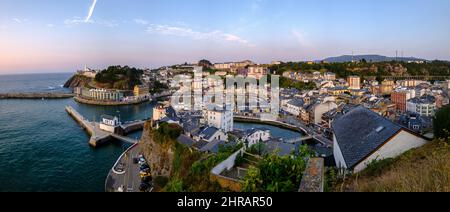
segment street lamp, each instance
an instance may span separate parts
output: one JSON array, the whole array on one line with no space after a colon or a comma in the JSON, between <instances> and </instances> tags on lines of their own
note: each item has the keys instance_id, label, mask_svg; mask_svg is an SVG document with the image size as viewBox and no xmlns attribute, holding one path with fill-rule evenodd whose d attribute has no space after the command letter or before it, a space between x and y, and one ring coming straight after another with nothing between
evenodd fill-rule
<instances>
[{"instance_id":1,"label":"street lamp","mask_svg":"<svg viewBox=\"0 0 450 212\"><path fill-rule=\"evenodd\" d=\"M119 110L117 110L116 113L118 113L119 117L119 124L121 121L121 115Z\"/></svg>"}]
</instances>

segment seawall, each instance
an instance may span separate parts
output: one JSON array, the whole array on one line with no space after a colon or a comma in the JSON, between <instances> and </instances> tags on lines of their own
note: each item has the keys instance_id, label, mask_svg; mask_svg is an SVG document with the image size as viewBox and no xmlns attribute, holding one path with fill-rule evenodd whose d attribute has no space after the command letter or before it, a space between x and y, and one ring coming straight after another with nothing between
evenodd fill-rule
<instances>
[{"instance_id":1,"label":"seawall","mask_svg":"<svg viewBox=\"0 0 450 212\"><path fill-rule=\"evenodd\" d=\"M102 101L90 100L77 97L74 97L74 100L79 103L91 105L104 106L114 106L131 105L140 104L149 101L149 99L141 100L137 101L125 102L105 101Z\"/></svg>"},{"instance_id":2,"label":"seawall","mask_svg":"<svg viewBox=\"0 0 450 212\"><path fill-rule=\"evenodd\" d=\"M0 99L43 99L41 98L48 99L60 99L71 98L75 96L73 93L0 93Z\"/></svg>"}]
</instances>

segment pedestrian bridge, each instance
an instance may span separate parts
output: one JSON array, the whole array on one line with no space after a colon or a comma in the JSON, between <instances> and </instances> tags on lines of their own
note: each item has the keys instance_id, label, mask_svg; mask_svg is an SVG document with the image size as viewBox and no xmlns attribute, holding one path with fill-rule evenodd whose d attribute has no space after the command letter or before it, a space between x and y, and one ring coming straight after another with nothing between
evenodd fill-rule
<instances>
[{"instance_id":1,"label":"pedestrian bridge","mask_svg":"<svg viewBox=\"0 0 450 212\"><path fill-rule=\"evenodd\" d=\"M314 137L309 135L305 136L299 137L298 138L288 139L283 142L288 143L294 144L300 142L306 141L309 140L314 139Z\"/></svg>"},{"instance_id":2,"label":"pedestrian bridge","mask_svg":"<svg viewBox=\"0 0 450 212\"><path fill-rule=\"evenodd\" d=\"M65 108L67 112L77 123L79 123L82 128L86 130L91 137L89 141L89 144L94 147L109 141L114 138L123 142L131 143L133 144L138 142L138 140L114 133L111 133L100 129L100 123L96 122L92 122L86 119L80 114L73 108L73 107L69 106ZM136 130L142 129L146 121L140 120L138 121L128 122L124 125L121 126L123 134L127 134Z\"/></svg>"}]
</instances>

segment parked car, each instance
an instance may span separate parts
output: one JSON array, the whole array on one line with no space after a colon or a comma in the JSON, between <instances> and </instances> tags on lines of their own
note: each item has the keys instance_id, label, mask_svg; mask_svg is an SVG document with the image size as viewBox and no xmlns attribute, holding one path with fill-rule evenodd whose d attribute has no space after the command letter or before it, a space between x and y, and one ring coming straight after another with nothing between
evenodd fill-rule
<instances>
[{"instance_id":1,"label":"parked car","mask_svg":"<svg viewBox=\"0 0 450 212\"><path fill-rule=\"evenodd\" d=\"M144 169L139 172L143 173L150 173L150 169L148 168L146 169Z\"/></svg>"},{"instance_id":2,"label":"parked car","mask_svg":"<svg viewBox=\"0 0 450 212\"><path fill-rule=\"evenodd\" d=\"M151 183L152 179L152 177L150 176L148 176L143 178L140 180L144 183L149 183L147 184Z\"/></svg>"},{"instance_id":3,"label":"parked car","mask_svg":"<svg viewBox=\"0 0 450 212\"><path fill-rule=\"evenodd\" d=\"M140 175L141 179L146 177L150 177L152 175L149 173L144 173L146 172L142 173L141 171Z\"/></svg>"},{"instance_id":4,"label":"parked car","mask_svg":"<svg viewBox=\"0 0 450 212\"><path fill-rule=\"evenodd\" d=\"M141 192L145 192L149 191L149 190L151 186L149 184L145 183L141 183L139 187L139 189Z\"/></svg>"},{"instance_id":5,"label":"parked car","mask_svg":"<svg viewBox=\"0 0 450 212\"><path fill-rule=\"evenodd\" d=\"M116 168L115 167L116 171L121 172L125 171L124 170L124 165L122 164L118 164Z\"/></svg>"},{"instance_id":6,"label":"parked car","mask_svg":"<svg viewBox=\"0 0 450 212\"><path fill-rule=\"evenodd\" d=\"M146 160L144 158L140 158L138 164L139 162L139 166L140 165L146 164Z\"/></svg>"},{"instance_id":7,"label":"parked car","mask_svg":"<svg viewBox=\"0 0 450 212\"><path fill-rule=\"evenodd\" d=\"M150 169L150 166L147 164L142 164L140 167L140 169L141 171L146 169Z\"/></svg>"}]
</instances>

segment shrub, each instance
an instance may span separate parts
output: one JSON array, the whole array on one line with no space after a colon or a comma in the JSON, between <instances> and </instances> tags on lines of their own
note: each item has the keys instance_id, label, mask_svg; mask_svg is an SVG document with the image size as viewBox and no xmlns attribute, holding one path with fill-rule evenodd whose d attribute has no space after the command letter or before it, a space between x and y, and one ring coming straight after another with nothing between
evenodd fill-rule
<instances>
[{"instance_id":1,"label":"shrub","mask_svg":"<svg viewBox=\"0 0 450 212\"><path fill-rule=\"evenodd\" d=\"M443 108L437 112L433 120L433 122L434 134L435 138L440 138L447 139L450 135L449 130L450 132L450 105Z\"/></svg>"}]
</instances>

